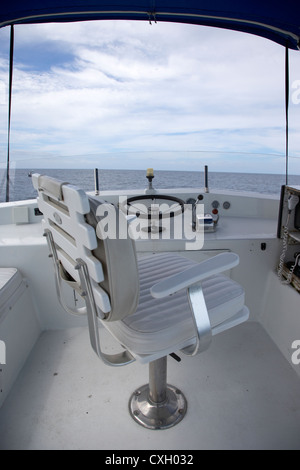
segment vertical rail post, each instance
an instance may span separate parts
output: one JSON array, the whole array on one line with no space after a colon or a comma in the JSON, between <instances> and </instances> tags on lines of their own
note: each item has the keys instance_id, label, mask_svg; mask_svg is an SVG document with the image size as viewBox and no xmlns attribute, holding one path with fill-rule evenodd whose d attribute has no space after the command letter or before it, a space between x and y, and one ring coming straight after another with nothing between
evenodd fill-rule
<instances>
[{"instance_id":1,"label":"vertical rail post","mask_svg":"<svg viewBox=\"0 0 300 470\"><path fill-rule=\"evenodd\" d=\"M205 193L209 193L208 180L208 167L206 164L204 168L205 178Z\"/></svg>"},{"instance_id":2,"label":"vertical rail post","mask_svg":"<svg viewBox=\"0 0 300 470\"><path fill-rule=\"evenodd\" d=\"M95 191L95 195L98 196L99 194L99 185L98 172L98 168L95 168L94 171L94 177Z\"/></svg>"}]
</instances>

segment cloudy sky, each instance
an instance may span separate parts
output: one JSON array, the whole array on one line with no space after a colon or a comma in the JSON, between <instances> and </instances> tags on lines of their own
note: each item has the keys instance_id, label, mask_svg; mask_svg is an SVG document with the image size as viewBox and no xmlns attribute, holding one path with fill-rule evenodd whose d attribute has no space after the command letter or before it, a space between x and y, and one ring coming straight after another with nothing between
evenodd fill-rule
<instances>
[{"instance_id":1,"label":"cloudy sky","mask_svg":"<svg viewBox=\"0 0 300 470\"><path fill-rule=\"evenodd\" d=\"M267 40L244 34L205 27L162 23L103 21L82 23L16 26L14 66L11 141L11 162L17 168L109 168L193 170L202 170L204 164L208 164L211 171L285 173L284 48ZM300 52L290 51L290 172L300 175ZM6 164L7 138L9 28L2 28L0 34L0 167Z\"/></svg>"}]
</instances>

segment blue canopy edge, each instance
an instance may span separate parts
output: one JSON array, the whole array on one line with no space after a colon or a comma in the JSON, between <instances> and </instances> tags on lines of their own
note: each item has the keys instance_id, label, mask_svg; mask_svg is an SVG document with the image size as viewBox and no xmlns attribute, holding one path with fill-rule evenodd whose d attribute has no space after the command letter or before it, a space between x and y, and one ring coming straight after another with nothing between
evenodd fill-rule
<instances>
[{"instance_id":1,"label":"blue canopy edge","mask_svg":"<svg viewBox=\"0 0 300 470\"><path fill-rule=\"evenodd\" d=\"M59 22L69 22L95 20L121 19L126 20L142 20L164 22L176 22L211 26L240 31L260 36L292 49L300 49L300 2L293 0L245 0L241 1L233 0L25 0L12 0L2 3L0 10L0 27L13 24L25 24Z\"/></svg>"}]
</instances>

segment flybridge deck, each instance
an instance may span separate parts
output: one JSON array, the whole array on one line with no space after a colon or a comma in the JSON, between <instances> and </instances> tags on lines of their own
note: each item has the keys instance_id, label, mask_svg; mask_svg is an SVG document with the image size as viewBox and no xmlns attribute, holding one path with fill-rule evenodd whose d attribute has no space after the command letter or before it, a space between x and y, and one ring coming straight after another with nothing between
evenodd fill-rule
<instances>
[{"instance_id":1,"label":"flybridge deck","mask_svg":"<svg viewBox=\"0 0 300 470\"><path fill-rule=\"evenodd\" d=\"M205 234L203 249L186 252L177 240L141 240L137 242L138 257L149 255L154 251L175 251L199 261L223 251L235 251L240 257L240 265L228 274L245 288L247 305L250 310L250 321L215 337L209 349L195 358L182 357L181 364L168 357L168 381L181 389L189 401L186 417L174 428L162 431L144 430L130 418L128 407L129 397L134 390L148 381L147 366L135 363L119 368L111 368L101 363L90 347L86 319L69 316L59 304L55 290L52 267L42 229L35 200L1 205L0 253L2 266L16 266L24 279L24 292L17 301L19 310L7 309L5 316L6 365L2 366L1 379L11 366L11 350L8 344L14 344L14 375L8 391L6 382L2 380L2 389L7 395L0 411L0 447L4 449L171 449L300 449L300 411L299 352L296 341L300 339L299 314L299 295L296 290L279 282L276 270L283 243L277 236L277 220L279 201L275 198L228 193L212 192L205 195L204 199L210 208L211 202L219 199L221 209L225 201L230 202L230 208L221 210L216 232ZM104 351L116 352L119 347L101 327ZM192 196L187 190L169 192L185 199ZM106 193L105 199L117 200L120 194ZM27 221L19 222L26 212Z\"/></svg>"},{"instance_id":2,"label":"flybridge deck","mask_svg":"<svg viewBox=\"0 0 300 470\"><path fill-rule=\"evenodd\" d=\"M210 208L216 199L222 207L217 230L207 233L201 250L186 250L180 240L164 239L160 236L138 241L138 256L158 251L175 251L199 261L223 251L234 251L240 256L240 265L228 274L245 288L247 305L251 311L250 321L217 336L208 350L193 358L183 358L180 364L169 358L169 381L182 389L188 400L187 415L176 427L162 431L153 431L142 428L129 417L128 402L130 394L147 380L147 369L138 363L112 370L101 363L90 348L85 318L74 318L67 315L60 306L55 289L51 265L35 201L0 205L0 265L5 269L17 268L22 278L23 291L18 297L14 291L1 310L0 329L5 347L5 361L0 370L2 408L0 412L0 448L5 449L160 449L164 452L168 449L300 449L300 416L299 349L300 335L299 294L292 286L281 284L276 272L283 242L276 236L282 227L277 227L278 201L255 196L219 194L205 195L205 204ZM235 1L210 1L199 6L199 2L183 0L168 2L142 0L134 4L126 0L105 2L94 0L87 6L84 0L57 3L52 0L30 0L25 3L13 0L1 7L0 27L11 25L11 41L9 89L9 118L11 113L14 25L23 24L109 19L182 22L193 24L213 26L251 33L274 41L286 47L286 168L288 165L288 49L299 49L299 29L300 5L291 0L285 2L245 1L237 5ZM298 240L290 236L294 229L283 218L284 248L289 255L296 254ZM105 351L115 351L116 345L103 331ZM7 201L9 194L9 149L7 159ZM288 192L281 200L288 207ZM183 196L183 192L169 191L175 196ZM119 194L111 194L112 203Z\"/></svg>"}]
</instances>

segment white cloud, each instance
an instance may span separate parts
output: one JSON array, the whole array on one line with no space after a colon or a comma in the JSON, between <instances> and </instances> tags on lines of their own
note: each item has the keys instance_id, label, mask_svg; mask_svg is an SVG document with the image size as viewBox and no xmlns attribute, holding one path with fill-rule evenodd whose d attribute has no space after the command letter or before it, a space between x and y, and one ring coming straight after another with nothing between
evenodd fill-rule
<instances>
[{"instance_id":1,"label":"white cloud","mask_svg":"<svg viewBox=\"0 0 300 470\"><path fill-rule=\"evenodd\" d=\"M105 152L138 152L174 150L185 154L185 160L176 153L173 159L176 168L195 164L195 151L204 152L214 151L225 152L284 153L284 49L266 40L238 33L209 28L174 24L153 24L134 22L108 22L104 21L58 25L17 26L15 34L15 61L11 145L12 153L22 166L26 166L25 158L31 153L38 164L48 167L49 161L39 162L40 157L48 154L51 159L61 155L60 163L86 166L95 164L93 157ZM291 144L294 154L300 155L299 119L296 119L300 109L294 105L292 112ZM144 166L135 153L131 159L106 158L105 167ZM3 143L7 129L7 104L0 104L0 112L4 117L0 131ZM0 50L0 81L7 84L7 62ZM210 154L220 171L228 168L228 159ZM300 79L300 68L291 51L292 75ZM23 62L20 53L27 50L33 54L29 64ZM42 42L47 54L41 53L33 46ZM263 168L256 169L263 172L266 168L265 160L261 159ZM156 161L163 168L164 164L159 156ZM81 160L83 155L89 155L88 161ZM8 39L7 32L1 32L6 38L6 48ZM0 149L4 156L5 144Z\"/></svg>"}]
</instances>

